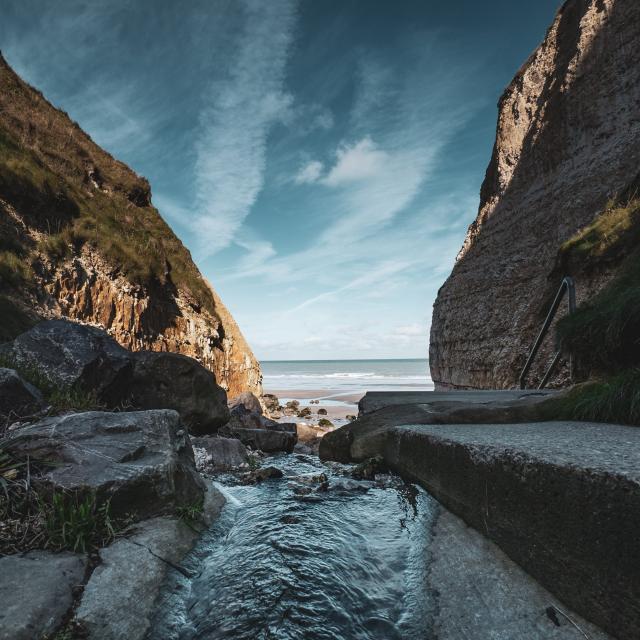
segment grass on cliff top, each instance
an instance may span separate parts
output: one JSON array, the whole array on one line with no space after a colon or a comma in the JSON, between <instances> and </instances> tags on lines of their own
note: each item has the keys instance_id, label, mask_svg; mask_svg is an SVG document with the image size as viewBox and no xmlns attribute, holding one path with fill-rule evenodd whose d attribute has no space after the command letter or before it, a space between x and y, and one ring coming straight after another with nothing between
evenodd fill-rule
<instances>
[{"instance_id":1,"label":"grass on cliff top","mask_svg":"<svg viewBox=\"0 0 640 640\"><path fill-rule=\"evenodd\" d=\"M37 153L20 145L9 132L0 128L0 196L10 203L26 220L28 225L45 234L38 248L56 262L70 256L86 243L92 245L106 260L132 283L147 287L155 283L166 284L169 278L176 287L191 293L194 302L215 315L213 296L194 265L188 251L153 206L137 206L120 190L114 189L109 193L89 187L78 180L70 167L64 176L65 162L63 158L54 164L61 174L54 173L42 160ZM6 247L0 254L0 279L3 283L17 287L31 279L30 263L21 246Z\"/></svg>"},{"instance_id":2,"label":"grass on cliff top","mask_svg":"<svg viewBox=\"0 0 640 640\"><path fill-rule=\"evenodd\" d=\"M640 198L634 196L622 204L612 205L589 226L583 230L562 247L561 256L564 261L579 261L581 268L596 268L609 262L620 263L617 275L592 299L581 305L575 313L562 319L557 326L558 339L576 358L579 373L587 377L594 374L614 374L620 371L640 364Z\"/></svg>"}]
</instances>

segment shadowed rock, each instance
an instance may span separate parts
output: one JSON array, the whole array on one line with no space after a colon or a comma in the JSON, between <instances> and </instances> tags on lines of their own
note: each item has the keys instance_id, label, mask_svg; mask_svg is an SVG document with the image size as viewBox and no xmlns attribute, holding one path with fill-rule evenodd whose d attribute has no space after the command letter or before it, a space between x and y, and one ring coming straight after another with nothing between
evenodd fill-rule
<instances>
[{"instance_id":1,"label":"shadowed rock","mask_svg":"<svg viewBox=\"0 0 640 640\"><path fill-rule=\"evenodd\" d=\"M9 343L0 346L0 354L23 367L35 369L58 387L73 387L94 392L98 400L109 406L117 406L127 394L133 371L132 354L120 346L105 332L99 329L63 320L49 320L38 324Z\"/></svg>"},{"instance_id":2,"label":"shadowed rock","mask_svg":"<svg viewBox=\"0 0 640 640\"><path fill-rule=\"evenodd\" d=\"M40 323L16 338L13 342L0 346L0 354L22 366L36 369L54 385L61 388L70 387L95 394L97 401L109 408L160 409L175 409L180 415L183 423L191 432L199 434L214 432L229 419L225 391L217 385L214 374L192 358L173 353L144 351L130 352L120 346L105 331L65 320L51 320Z\"/></svg>"},{"instance_id":3,"label":"shadowed rock","mask_svg":"<svg viewBox=\"0 0 640 640\"><path fill-rule=\"evenodd\" d=\"M134 368L130 391L131 404L138 409L175 409L191 433L198 434L212 433L229 420L229 414L226 404L226 392L216 384L215 375L191 358L174 353L139 352L132 354L134 360Z\"/></svg>"},{"instance_id":4,"label":"shadowed rock","mask_svg":"<svg viewBox=\"0 0 640 640\"><path fill-rule=\"evenodd\" d=\"M14 369L0 368L0 415L3 415L17 418L32 414L42 408L44 404L43 397L39 390L24 380Z\"/></svg>"},{"instance_id":5,"label":"shadowed rock","mask_svg":"<svg viewBox=\"0 0 640 640\"><path fill-rule=\"evenodd\" d=\"M204 483L195 469L193 453L188 436L181 426L178 414L168 409L141 412L119 413L90 412L50 418L21 429L5 442L7 450L21 457L29 456L31 461L55 463L32 481L44 489L77 491L81 493L95 492L100 502L111 499L111 509L114 514L135 513L139 518L171 512L181 505L201 502L204 494Z\"/></svg>"}]
</instances>

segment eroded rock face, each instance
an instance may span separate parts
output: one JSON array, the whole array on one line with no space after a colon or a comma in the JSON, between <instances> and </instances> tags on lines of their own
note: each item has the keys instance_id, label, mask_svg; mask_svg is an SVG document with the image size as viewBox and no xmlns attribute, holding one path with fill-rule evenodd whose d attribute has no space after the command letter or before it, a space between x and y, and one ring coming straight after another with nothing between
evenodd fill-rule
<instances>
[{"instance_id":1,"label":"eroded rock face","mask_svg":"<svg viewBox=\"0 0 640 640\"><path fill-rule=\"evenodd\" d=\"M218 382L232 397L249 390L260 396L262 376L259 365L235 321L209 283L204 280L188 252L152 204L150 183L96 145L65 113L53 107L42 94L22 81L0 55L0 124L9 152L0 156L0 236L12 239L27 263L35 265L27 281L18 288L0 282L0 289L25 311L43 318L64 317L104 328L126 349L176 352L195 358L214 373ZM143 273L122 263L125 255L145 256ZM32 167L46 174L47 189L42 190L33 180ZM96 228L90 240L74 223L83 218L83 228ZM112 233L124 251L111 252ZM99 221L109 217L111 224L98 231ZM11 153L21 160L11 162ZM48 252L46 244L56 247ZM144 227L147 235L138 233Z\"/></svg>"},{"instance_id":2,"label":"eroded rock face","mask_svg":"<svg viewBox=\"0 0 640 640\"><path fill-rule=\"evenodd\" d=\"M564 274L553 272L559 247L603 210L606 201L635 181L640 163L640 3L621 0L568 0L559 11L541 46L531 55L500 99L496 142L482 188L478 216L469 229L452 274L441 289L434 307L430 348L431 375L437 387L504 388L515 386L526 356ZM576 277L578 302L587 299L613 276L611 270L605 269L587 278ZM549 343L540 356L531 378L539 378L552 347ZM559 371L556 383L566 381L566 371Z\"/></svg>"},{"instance_id":3,"label":"eroded rock face","mask_svg":"<svg viewBox=\"0 0 640 640\"><path fill-rule=\"evenodd\" d=\"M50 418L20 429L5 442L6 449L21 457L29 456L32 461L52 461L57 463L32 481L44 489L76 491L80 493L95 492L99 503L110 498L112 513L122 515L134 512L139 518L174 512L178 506L202 502L205 490L204 482L196 471L191 444L176 412L169 409L126 413L88 412Z\"/></svg>"}]
</instances>

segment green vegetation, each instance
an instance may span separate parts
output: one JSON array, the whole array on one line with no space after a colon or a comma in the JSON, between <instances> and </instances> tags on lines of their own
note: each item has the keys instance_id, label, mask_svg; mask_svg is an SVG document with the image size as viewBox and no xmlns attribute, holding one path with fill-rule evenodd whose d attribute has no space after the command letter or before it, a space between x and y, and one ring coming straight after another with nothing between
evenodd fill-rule
<instances>
[{"instance_id":1,"label":"green vegetation","mask_svg":"<svg viewBox=\"0 0 640 640\"><path fill-rule=\"evenodd\" d=\"M578 385L561 398L551 402L548 406L549 414L548 419L562 419L640 425L640 368L633 368L602 381L594 381Z\"/></svg>"},{"instance_id":2,"label":"green vegetation","mask_svg":"<svg viewBox=\"0 0 640 640\"><path fill-rule=\"evenodd\" d=\"M247 460L250 470L254 471L258 469L261 465L260 461L258 457L252 454L249 454Z\"/></svg>"},{"instance_id":3,"label":"green vegetation","mask_svg":"<svg viewBox=\"0 0 640 640\"><path fill-rule=\"evenodd\" d=\"M30 227L43 233L37 249L55 262L63 259L86 243L90 244L111 264L133 283L147 287L167 283L169 278L176 287L186 290L206 309L215 314L213 297L192 261L188 251L153 207L148 202L148 184L118 164L114 171L118 182L104 189L89 187L77 166L72 165L69 158L46 153L46 165L39 155L18 143L9 132L0 128L0 194L23 216ZM21 247L0 247L0 279L10 286L16 287L31 279L29 256L24 255Z\"/></svg>"},{"instance_id":4,"label":"green vegetation","mask_svg":"<svg viewBox=\"0 0 640 640\"><path fill-rule=\"evenodd\" d=\"M201 501L199 502L181 506L176 509L176 515L181 519L187 522L187 523L191 523L199 521L203 513L203 502Z\"/></svg>"},{"instance_id":5,"label":"green vegetation","mask_svg":"<svg viewBox=\"0 0 640 640\"><path fill-rule=\"evenodd\" d=\"M91 493L83 497L77 492L54 493L50 503L41 502L41 508L44 514L45 525L48 541L47 547L57 550L70 550L76 552L86 552L92 549L106 546L115 536L115 530L110 515L110 500L99 505L95 493Z\"/></svg>"},{"instance_id":6,"label":"green vegetation","mask_svg":"<svg viewBox=\"0 0 640 640\"><path fill-rule=\"evenodd\" d=\"M333 423L329 420L325 418L321 418L318 422L318 426L323 427L334 427Z\"/></svg>"},{"instance_id":7,"label":"green vegetation","mask_svg":"<svg viewBox=\"0 0 640 640\"><path fill-rule=\"evenodd\" d=\"M562 261L572 263L579 261L582 269L595 268L610 261L621 262L618 274L600 293L579 308L575 314L565 318L558 323L558 339L576 356L579 370L583 375L603 373L613 373L640 364L640 197L631 199L619 205L613 204L588 227L564 245L561 250Z\"/></svg>"}]
</instances>

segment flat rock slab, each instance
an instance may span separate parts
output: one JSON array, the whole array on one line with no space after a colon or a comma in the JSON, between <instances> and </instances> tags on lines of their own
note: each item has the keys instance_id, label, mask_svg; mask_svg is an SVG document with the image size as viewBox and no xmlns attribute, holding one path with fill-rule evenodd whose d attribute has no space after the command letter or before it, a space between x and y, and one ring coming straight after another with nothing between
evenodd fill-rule
<instances>
[{"instance_id":1,"label":"flat rock slab","mask_svg":"<svg viewBox=\"0 0 640 640\"><path fill-rule=\"evenodd\" d=\"M550 397L556 392L549 390L474 390L470 391L420 391L368 392L361 399L358 404L360 415L370 413L389 406L432 403L437 402L459 402L468 404L512 401L526 398L531 396Z\"/></svg>"},{"instance_id":2,"label":"flat rock slab","mask_svg":"<svg viewBox=\"0 0 640 640\"><path fill-rule=\"evenodd\" d=\"M192 437L191 441L194 448L204 450L205 459L201 461L203 468L211 467L216 470L227 470L236 468L248 462L248 453L246 448L239 439L211 436L204 436L202 437Z\"/></svg>"},{"instance_id":3,"label":"flat rock slab","mask_svg":"<svg viewBox=\"0 0 640 640\"><path fill-rule=\"evenodd\" d=\"M428 591L434 596L436 605L433 617L433 637L442 640L584 640L583 632L592 640L607 640L612 637L568 609L503 553L497 546L450 512L441 509L433 528L429 549Z\"/></svg>"},{"instance_id":4,"label":"flat rock slab","mask_svg":"<svg viewBox=\"0 0 640 640\"><path fill-rule=\"evenodd\" d=\"M144 521L136 525L134 534L119 540L100 551L101 564L96 568L85 588L80 605L76 613L76 621L88 631L90 640L142 640L147 634L157 598L168 572L176 570L185 556L192 548L199 535L197 527L191 526L176 518L162 517ZM203 525L210 526L219 513L224 503L224 499L219 491L211 486L206 494L203 518Z\"/></svg>"},{"instance_id":5,"label":"flat rock slab","mask_svg":"<svg viewBox=\"0 0 640 640\"><path fill-rule=\"evenodd\" d=\"M73 602L73 588L83 584L87 561L86 556L70 553L54 553L47 551L32 551L22 555L11 555L0 558L0 640L28 640L39 639L55 632L62 622Z\"/></svg>"},{"instance_id":6,"label":"flat rock slab","mask_svg":"<svg viewBox=\"0 0 640 640\"><path fill-rule=\"evenodd\" d=\"M515 425L411 425L389 426L384 439L379 431L375 439L387 464L402 475L417 480L444 505L495 542L513 559L570 607L619 638L634 638L640 628L640 514L640 428L615 425L569 422L547 422Z\"/></svg>"}]
</instances>

